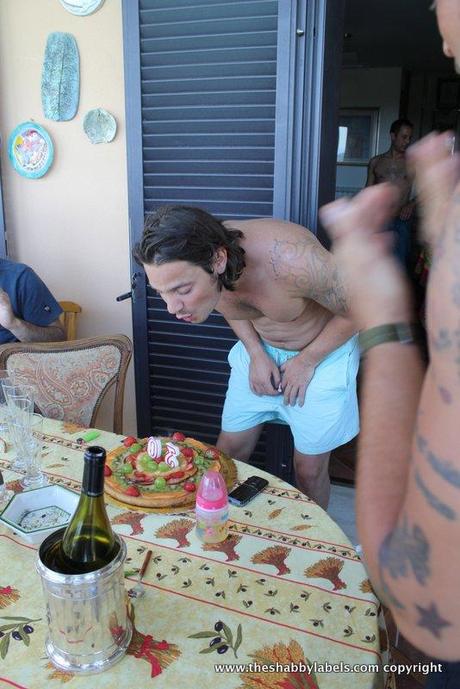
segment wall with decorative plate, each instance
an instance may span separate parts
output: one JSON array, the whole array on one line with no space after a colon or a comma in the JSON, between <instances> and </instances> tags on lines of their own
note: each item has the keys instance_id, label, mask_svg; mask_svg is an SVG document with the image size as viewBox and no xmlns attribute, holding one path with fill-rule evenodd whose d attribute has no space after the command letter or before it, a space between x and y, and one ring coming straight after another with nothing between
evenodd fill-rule
<instances>
[{"instance_id":1,"label":"wall with decorative plate","mask_svg":"<svg viewBox=\"0 0 460 689\"><path fill-rule=\"evenodd\" d=\"M77 331L80 337L120 332L131 336L131 301L117 303L114 298L130 288L126 163L126 151L121 0L106 0L102 3L83 1L94 7L92 14L82 15L69 11L70 4L81 5L81 0L67 0L68 8L59 0L0 0L0 120L2 179L9 250L12 259L30 264L40 274L57 298L75 301L83 307ZM80 95L78 109L72 120L54 121L44 117L41 96L42 69L48 35L56 31L68 33L75 37L80 57ZM46 175L37 179L29 179L18 174L8 160L8 138L18 124L29 121L36 122L44 127L54 143L54 160ZM107 145L93 145L82 128L85 114L101 106L113 115L117 123L116 137ZM126 390L125 431L135 433L134 379L131 373Z\"/></svg>"}]
</instances>

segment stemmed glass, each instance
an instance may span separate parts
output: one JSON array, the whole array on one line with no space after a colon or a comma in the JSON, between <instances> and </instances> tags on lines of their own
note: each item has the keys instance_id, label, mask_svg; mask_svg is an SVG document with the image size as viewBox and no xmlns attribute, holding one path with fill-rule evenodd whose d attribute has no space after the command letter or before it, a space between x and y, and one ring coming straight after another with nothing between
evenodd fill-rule
<instances>
[{"instance_id":1,"label":"stemmed glass","mask_svg":"<svg viewBox=\"0 0 460 689\"><path fill-rule=\"evenodd\" d=\"M14 381L13 375L6 370L0 369L0 432L2 440L4 440L4 436L8 433L8 409L7 402L3 388L3 383L12 385ZM11 490L7 489L1 470L0 473L0 511L2 511L6 506L15 493Z\"/></svg>"},{"instance_id":2,"label":"stemmed glass","mask_svg":"<svg viewBox=\"0 0 460 689\"><path fill-rule=\"evenodd\" d=\"M12 381L2 381L1 386L6 399L7 413L7 422L9 435L10 439L16 450L16 457L11 467L13 470L20 471L25 469L25 454L26 456L25 442L31 437L31 430L30 425L34 407L33 388L30 386L17 383L15 377Z\"/></svg>"},{"instance_id":3,"label":"stemmed glass","mask_svg":"<svg viewBox=\"0 0 460 689\"><path fill-rule=\"evenodd\" d=\"M0 370L0 434L3 434L8 431L7 416L7 401L5 391L3 385L10 387L14 385L14 377L8 371L4 370Z\"/></svg>"},{"instance_id":4,"label":"stemmed glass","mask_svg":"<svg viewBox=\"0 0 460 689\"><path fill-rule=\"evenodd\" d=\"M14 409L9 406L7 420L8 426L9 438L16 452L15 459L11 465L11 469L17 471L21 471L25 469L25 444L31 433L30 428L31 417L33 410L33 405L31 401L26 398L16 398Z\"/></svg>"},{"instance_id":5,"label":"stemmed glass","mask_svg":"<svg viewBox=\"0 0 460 689\"><path fill-rule=\"evenodd\" d=\"M48 484L48 479L41 469L42 443L43 416L39 414L35 413L31 415L30 424L30 434L25 437L23 447L26 473L20 482L23 487L27 489L39 487Z\"/></svg>"}]
</instances>

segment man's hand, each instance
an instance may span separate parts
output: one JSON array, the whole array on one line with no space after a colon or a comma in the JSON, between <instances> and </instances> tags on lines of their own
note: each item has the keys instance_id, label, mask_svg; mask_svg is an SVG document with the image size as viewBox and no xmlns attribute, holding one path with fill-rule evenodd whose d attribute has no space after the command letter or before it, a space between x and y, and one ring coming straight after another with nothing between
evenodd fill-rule
<instances>
[{"instance_id":1,"label":"man's hand","mask_svg":"<svg viewBox=\"0 0 460 689\"><path fill-rule=\"evenodd\" d=\"M304 353L300 353L292 357L280 366L282 376L282 380L281 384L284 395L284 404L294 406L298 403L301 408L304 403L307 388L315 372L315 365L306 357Z\"/></svg>"},{"instance_id":2,"label":"man's hand","mask_svg":"<svg viewBox=\"0 0 460 689\"><path fill-rule=\"evenodd\" d=\"M411 320L412 309L409 286L401 268L391 253L389 240L390 233L382 231L392 214L398 190L391 185L382 183L365 189L351 200L340 199L324 207L320 212L321 219L333 240L333 251L342 272L352 314L357 329L364 329L387 323Z\"/></svg>"},{"instance_id":3,"label":"man's hand","mask_svg":"<svg viewBox=\"0 0 460 689\"><path fill-rule=\"evenodd\" d=\"M13 327L16 320L15 314L12 309L11 302L7 292L0 288L0 325L9 330Z\"/></svg>"},{"instance_id":4,"label":"man's hand","mask_svg":"<svg viewBox=\"0 0 460 689\"><path fill-rule=\"evenodd\" d=\"M251 391L257 395L277 395L281 393L281 374L274 360L264 351L251 357L249 371L249 383Z\"/></svg>"},{"instance_id":5,"label":"man's hand","mask_svg":"<svg viewBox=\"0 0 460 689\"><path fill-rule=\"evenodd\" d=\"M411 147L407 153L408 164L414 169L417 193L419 199L424 239L433 247L445 226L446 216L454 189L460 178L460 159L458 155L452 155L454 139L452 133L437 134L433 132Z\"/></svg>"}]
</instances>

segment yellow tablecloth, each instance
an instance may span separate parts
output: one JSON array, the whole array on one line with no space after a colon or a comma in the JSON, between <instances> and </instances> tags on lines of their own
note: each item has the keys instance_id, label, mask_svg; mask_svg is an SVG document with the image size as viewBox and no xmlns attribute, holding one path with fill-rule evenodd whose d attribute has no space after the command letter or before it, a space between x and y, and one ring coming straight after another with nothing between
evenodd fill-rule
<instances>
[{"instance_id":1,"label":"yellow tablecloth","mask_svg":"<svg viewBox=\"0 0 460 689\"><path fill-rule=\"evenodd\" d=\"M145 579L146 595L133 601L135 632L127 655L114 667L94 677L72 675L55 669L43 652L47 628L41 584L35 569L36 547L27 544L11 531L0 525L0 628L20 617L30 630L25 641L11 636L7 650L0 659L0 686L33 689L52 687L115 689L146 687L162 689L212 689L216 686L243 689L392 689L393 678L383 670L388 661L387 637L379 603L372 591L364 567L344 534L323 510L291 486L270 475L238 462L238 480L257 473L270 480L267 489L245 508L230 507L230 537L218 546L204 546L195 536L193 512L182 515L155 515L108 505L108 511L115 530L124 537L129 552L125 570L128 590L133 584L148 547L154 551ZM75 442L83 431L62 422L45 420L43 466L51 481L78 489L82 474L84 446ZM19 491L18 475L10 470L8 453L0 456L0 466L9 487ZM120 444L121 437L102 431L96 442L109 450ZM227 650L219 654L210 644L214 637L227 638ZM302 670L301 664L316 664L313 674ZM277 672L261 670L263 665L276 665ZM334 671L340 670L361 664L361 671ZM222 673L216 664L227 665Z\"/></svg>"}]
</instances>

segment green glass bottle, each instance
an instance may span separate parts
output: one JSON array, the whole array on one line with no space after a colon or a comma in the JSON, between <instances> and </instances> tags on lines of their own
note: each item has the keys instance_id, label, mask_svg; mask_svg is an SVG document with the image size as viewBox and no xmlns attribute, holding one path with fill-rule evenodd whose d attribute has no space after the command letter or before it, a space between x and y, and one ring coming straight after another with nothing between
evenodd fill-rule
<instances>
[{"instance_id":1,"label":"green glass bottle","mask_svg":"<svg viewBox=\"0 0 460 689\"><path fill-rule=\"evenodd\" d=\"M80 499L74 514L65 531L62 540L60 550L60 569L68 573L84 573L99 569L110 563L117 554L119 547L114 535L106 510L104 502L104 469L106 457L105 449L97 446L87 447L84 456L84 468Z\"/></svg>"}]
</instances>

